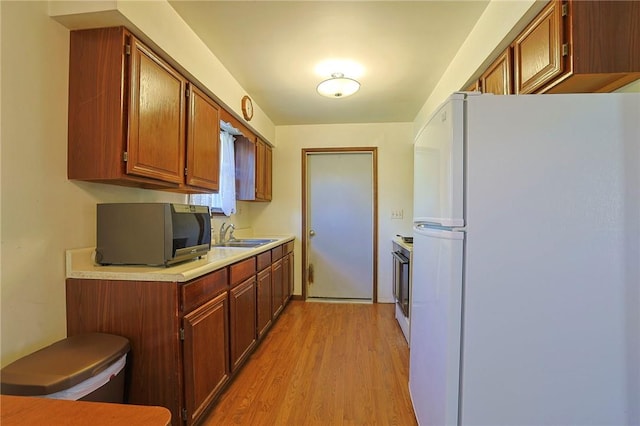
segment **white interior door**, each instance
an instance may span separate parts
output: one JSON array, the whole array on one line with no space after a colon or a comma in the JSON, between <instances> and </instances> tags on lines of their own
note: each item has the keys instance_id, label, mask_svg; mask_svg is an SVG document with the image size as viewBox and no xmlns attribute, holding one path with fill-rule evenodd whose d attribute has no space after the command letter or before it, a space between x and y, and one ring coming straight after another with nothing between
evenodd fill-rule
<instances>
[{"instance_id":1,"label":"white interior door","mask_svg":"<svg viewBox=\"0 0 640 426\"><path fill-rule=\"evenodd\" d=\"M308 297L315 298L350 299L373 299L373 241L374 229L373 218L374 208L373 155L369 152L332 152L330 153L312 153L307 156L307 205L308 259L310 271L308 278Z\"/></svg>"}]
</instances>

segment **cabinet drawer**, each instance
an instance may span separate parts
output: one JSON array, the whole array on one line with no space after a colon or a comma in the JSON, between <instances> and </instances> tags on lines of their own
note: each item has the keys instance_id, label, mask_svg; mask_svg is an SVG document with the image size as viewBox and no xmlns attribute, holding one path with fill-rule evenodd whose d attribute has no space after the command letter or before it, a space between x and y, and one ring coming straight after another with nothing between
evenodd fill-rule
<instances>
[{"instance_id":1,"label":"cabinet drawer","mask_svg":"<svg viewBox=\"0 0 640 426\"><path fill-rule=\"evenodd\" d=\"M290 241L286 243L284 247L285 247L285 251L284 249L285 254L292 253L294 249L294 241Z\"/></svg>"},{"instance_id":2,"label":"cabinet drawer","mask_svg":"<svg viewBox=\"0 0 640 426\"><path fill-rule=\"evenodd\" d=\"M181 286L182 308L182 312L188 312L208 301L220 293L227 290L228 282L228 270L225 268L206 275L203 277L185 284Z\"/></svg>"},{"instance_id":3,"label":"cabinet drawer","mask_svg":"<svg viewBox=\"0 0 640 426\"><path fill-rule=\"evenodd\" d=\"M283 252L283 245L276 247L271 250L272 256L272 261L274 262L277 260L282 258Z\"/></svg>"},{"instance_id":4,"label":"cabinet drawer","mask_svg":"<svg viewBox=\"0 0 640 426\"><path fill-rule=\"evenodd\" d=\"M257 257L257 270L260 271L271 265L272 260L271 259L271 251L266 251L266 252L258 254Z\"/></svg>"},{"instance_id":5,"label":"cabinet drawer","mask_svg":"<svg viewBox=\"0 0 640 426\"><path fill-rule=\"evenodd\" d=\"M230 266L230 286L232 287L240 283L252 275L256 274L256 260L255 256L245 260L234 264Z\"/></svg>"}]
</instances>

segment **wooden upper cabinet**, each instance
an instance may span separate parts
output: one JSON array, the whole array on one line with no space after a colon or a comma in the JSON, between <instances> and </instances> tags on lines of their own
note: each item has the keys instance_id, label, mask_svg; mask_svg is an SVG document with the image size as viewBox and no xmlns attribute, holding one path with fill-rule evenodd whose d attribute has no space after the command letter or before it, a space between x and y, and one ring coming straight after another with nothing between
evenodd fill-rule
<instances>
[{"instance_id":1,"label":"wooden upper cabinet","mask_svg":"<svg viewBox=\"0 0 640 426\"><path fill-rule=\"evenodd\" d=\"M181 75L134 38L130 36L130 43L126 49L131 51L130 83L128 122L128 136L126 169L127 173L179 184L183 182L184 153L185 149L185 93L186 81Z\"/></svg>"},{"instance_id":2,"label":"wooden upper cabinet","mask_svg":"<svg viewBox=\"0 0 640 426\"><path fill-rule=\"evenodd\" d=\"M246 201L271 201L272 175L272 148L265 142L251 134L251 139L243 136L237 137L235 143L236 187L236 199Z\"/></svg>"},{"instance_id":3,"label":"wooden upper cabinet","mask_svg":"<svg viewBox=\"0 0 640 426\"><path fill-rule=\"evenodd\" d=\"M513 43L515 74L514 72L515 93L557 93L610 92L640 77L640 27L638 21L640 14L640 2L630 1L567 1L553 0L527 27Z\"/></svg>"},{"instance_id":4,"label":"wooden upper cabinet","mask_svg":"<svg viewBox=\"0 0 640 426\"><path fill-rule=\"evenodd\" d=\"M187 129L187 142L186 153L187 157L186 172L186 183L191 186L203 188L214 191L219 191L220 153L220 107L202 91L190 84L189 89L189 100L188 113L189 119Z\"/></svg>"},{"instance_id":5,"label":"wooden upper cabinet","mask_svg":"<svg viewBox=\"0 0 640 426\"><path fill-rule=\"evenodd\" d=\"M214 119L220 108L198 90L190 89L194 93L187 118L187 80L171 66L137 39L124 27L73 30L70 35L68 144L68 178L114 184L184 192L213 192L217 190L219 153L219 121ZM187 134L189 139L189 149L187 149Z\"/></svg>"},{"instance_id":6,"label":"wooden upper cabinet","mask_svg":"<svg viewBox=\"0 0 640 426\"><path fill-rule=\"evenodd\" d=\"M266 201L271 201L272 199L272 147L265 143L265 160L263 164L264 168L263 178L264 180L264 195Z\"/></svg>"},{"instance_id":7,"label":"wooden upper cabinet","mask_svg":"<svg viewBox=\"0 0 640 426\"><path fill-rule=\"evenodd\" d=\"M562 5L560 1L552 1L543 10L516 39L513 44L515 68L515 92L520 94L533 93L563 72L562 52Z\"/></svg>"},{"instance_id":8,"label":"wooden upper cabinet","mask_svg":"<svg viewBox=\"0 0 640 426\"><path fill-rule=\"evenodd\" d=\"M256 192L256 200L271 201L272 174L272 148L266 143L258 138L256 144L256 166L255 170Z\"/></svg>"},{"instance_id":9,"label":"wooden upper cabinet","mask_svg":"<svg viewBox=\"0 0 640 426\"><path fill-rule=\"evenodd\" d=\"M512 85L512 80L511 78L513 71L511 56L511 49L507 48L480 77L479 84L483 93L491 93L501 95L513 94Z\"/></svg>"}]
</instances>

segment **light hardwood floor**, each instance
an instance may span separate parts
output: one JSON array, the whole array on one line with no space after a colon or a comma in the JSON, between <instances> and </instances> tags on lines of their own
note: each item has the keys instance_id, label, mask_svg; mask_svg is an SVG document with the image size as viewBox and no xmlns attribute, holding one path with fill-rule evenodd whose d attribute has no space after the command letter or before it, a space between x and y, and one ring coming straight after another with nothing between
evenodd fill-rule
<instances>
[{"instance_id":1,"label":"light hardwood floor","mask_svg":"<svg viewBox=\"0 0 640 426\"><path fill-rule=\"evenodd\" d=\"M207 426L224 425L416 425L408 390L408 347L394 316L394 304L344 304L291 301L263 341L218 401L203 423Z\"/></svg>"}]
</instances>

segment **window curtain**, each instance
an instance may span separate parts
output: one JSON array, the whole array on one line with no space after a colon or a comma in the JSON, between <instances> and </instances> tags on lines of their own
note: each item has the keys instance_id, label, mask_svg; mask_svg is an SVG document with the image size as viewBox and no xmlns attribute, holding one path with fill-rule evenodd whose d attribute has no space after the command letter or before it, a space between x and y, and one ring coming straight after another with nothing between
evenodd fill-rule
<instances>
[{"instance_id":1,"label":"window curtain","mask_svg":"<svg viewBox=\"0 0 640 426\"><path fill-rule=\"evenodd\" d=\"M232 133L241 134L227 123L221 121L220 143L220 167L219 190L218 194L195 194L190 196L190 202L194 204L210 206L214 211L222 211L227 217L236 212L235 175L235 166L234 143L235 139Z\"/></svg>"},{"instance_id":2,"label":"window curtain","mask_svg":"<svg viewBox=\"0 0 640 426\"><path fill-rule=\"evenodd\" d=\"M235 172L234 137L226 131L221 131L220 140L221 138L221 155L219 193L213 195L214 201L220 201L215 203L220 207L225 215L229 216L236 212Z\"/></svg>"}]
</instances>

